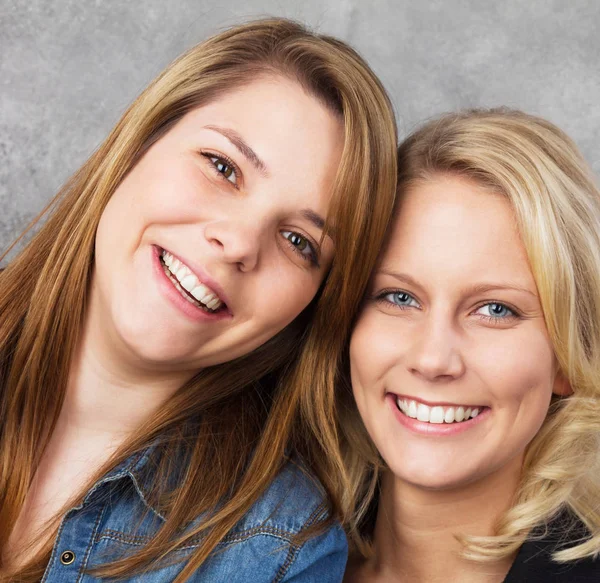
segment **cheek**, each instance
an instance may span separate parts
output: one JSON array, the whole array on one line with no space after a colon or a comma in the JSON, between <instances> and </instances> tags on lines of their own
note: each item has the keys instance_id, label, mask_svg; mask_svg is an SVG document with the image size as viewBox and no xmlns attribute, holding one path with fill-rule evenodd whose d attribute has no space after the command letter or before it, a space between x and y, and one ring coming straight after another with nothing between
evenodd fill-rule
<instances>
[{"instance_id":1,"label":"cheek","mask_svg":"<svg viewBox=\"0 0 600 583\"><path fill-rule=\"evenodd\" d=\"M473 350L477 356L477 369L479 375L492 392L492 398L501 406L525 407L529 419L544 419L553 388L554 368L554 360L552 348L545 334L541 331L524 331L525 333L507 336L503 342L496 344L492 350L488 344L481 343L486 349Z\"/></svg>"},{"instance_id":2,"label":"cheek","mask_svg":"<svg viewBox=\"0 0 600 583\"><path fill-rule=\"evenodd\" d=\"M129 250L130 245L135 245L139 239L142 226L147 223L148 204L143 204L139 193L144 191L144 186L139 182L135 169L121 182L108 202L101 216L96 237L96 243L100 253L107 248L118 255Z\"/></svg>"},{"instance_id":3,"label":"cheek","mask_svg":"<svg viewBox=\"0 0 600 583\"><path fill-rule=\"evenodd\" d=\"M373 363L369 357L371 342L372 332L368 315L365 310L361 315L357 321L350 340L349 350L351 381L356 400L359 401L364 387L368 386L373 374L372 367Z\"/></svg>"},{"instance_id":4,"label":"cheek","mask_svg":"<svg viewBox=\"0 0 600 583\"><path fill-rule=\"evenodd\" d=\"M276 250L276 254L267 261L273 267L270 271L259 276L255 280L248 297L254 297L255 311L263 327L269 331L276 332L282 329L296 318L310 303L318 291L321 279L291 263L288 259L279 257L280 250Z\"/></svg>"},{"instance_id":5,"label":"cheek","mask_svg":"<svg viewBox=\"0 0 600 583\"><path fill-rule=\"evenodd\" d=\"M369 361L366 357L367 340L368 336L367 328L364 324L364 318L360 318L352 334L349 349L350 371L351 388L358 411L364 422L368 427L367 410L365 401L369 388L372 383L372 372Z\"/></svg>"},{"instance_id":6,"label":"cheek","mask_svg":"<svg viewBox=\"0 0 600 583\"><path fill-rule=\"evenodd\" d=\"M110 269L112 264L116 265L120 263L119 258L130 255L136 244L137 238L132 237L132 233L140 230L135 228L135 223L139 220L139 216L128 211L129 205L126 191L119 187L108 202L100 218L96 234L95 249L95 263L100 268L106 264L106 268Z\"/></svg>"},{"instance_id":7,"label":"cheek","mask_svg":"<svg viewBox=\"0 0 600 583\"><path fill-rule=\"evenodd\" d=\"M134 221L138 224L145 225L154 223L165 224L178 223L185 224L193 220L195 212L206 207L206 203L214 204L213 200L207 201L205 196L212 191L208 180L201 170L183 158L164 159L152 151L140 161L124 179L115 192L109 204L115 199L114 204L129 222Z\"/></svg>"},{"instance_id":8,"label":"cheek","mask_svg":"<svg viewBox=\"0 0 600 583\"><path fill-rule=\"evenodd\" d=\"M383 391L385 387L384 378L386 374L401 358L403 349L400 337L394 333L393 327L387 326L385 321L378 317L378 313L367 306L359 318L352 334L349 350L351 379L355 398L360 407L363 400L370 394L379 397L383 396Z\"/></svg>"}]
</instances>

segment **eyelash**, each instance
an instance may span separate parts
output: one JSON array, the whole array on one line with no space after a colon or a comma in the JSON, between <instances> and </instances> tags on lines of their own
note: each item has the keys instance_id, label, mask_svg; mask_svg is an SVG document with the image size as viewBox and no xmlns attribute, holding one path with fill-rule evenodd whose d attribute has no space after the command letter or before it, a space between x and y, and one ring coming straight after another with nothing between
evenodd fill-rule
<instances>
[{"instance_id":1,"label":"eyelash","mask_svg":"<svg viewBox=\"0 0 600 583\"><path fill-rule=\"evenodd\" d=\"M487 301L477 307L475 311L479 310L483 307L493 305L497 305L501 306L506 309L510 313L504 317L498 317L479 314L479 317L488 322L492 324L497 324L503 321L512 321L521 318L521 314L513 307L509 305L504 302L492 300L493 301Z\"/></svg>"},{"instance_id":2,"label":"eyelash","mask_svg":"<svg viewBox=\"0 0 600 583\"><path fill-rule=\"evenodd\" d=\"M476 312L485 306L496 305L504 307L510 314L504 317L497 317L480 314L479 315L483 320L492 324L496 325L503 321L518 319L522 317L516 308L500 301L494 300L489 300L477 306L472 312ZM413 295L403 290L391 289L383 290L373 297L374 300L378 302L383 302L396 308L402 310L404 310L412 306L401 305L386 299L386 296L394 294L405 294L416 301Z\"/></svg>"},{"instance_id":3,"label":"eyelash","mask_svg":"<svg viewBox=\"0 0 600 583\"><path fill-rule=\"evenodd\" d=\"M231 159L224 155L206 151L207 152L201 152L201 155L208 160L211 169L217 177L227 183L234 188L239 190L239 185L236 183L240 179L241 173L238 166ZM236 178L235 182L230 181L222 172L220 172L213 161L214 159L232 168L234 174Z\"/></svg>"},{"instance_id":4,"label":"eyelash","mask_svg":"<svg viewBox=\"0 0 600 583\"><path fill-rule=\"evenodd\" d=\"M313 243L305 236L297 232L289 230L281 231L282 235L286 233L290 235L294 235L299 237L306 241L311 251L309 255L306 255L299 250L291 241L284 236L285 241L292 249L296 253L300 256L303 260L308 261L315 267L320 267L319 260L319 255L318 251Z\"/></svg>"},{"instance_id":5,"label":"eyelash","mask_svg":"<svg viewBox=\"0 0 600 583\"><path fill-rule=\"evenodd\" d=\"M379 302L385 303L390 305L396 308L403 310L411 306L400 305L392 301L386 299L386 296L400 294L405 294L409 296L413 299L415 299L413 295L402 290L392 289L386 289L388 290L383 290L376 295L373 299Z\"/></svg>"}]
</instances>

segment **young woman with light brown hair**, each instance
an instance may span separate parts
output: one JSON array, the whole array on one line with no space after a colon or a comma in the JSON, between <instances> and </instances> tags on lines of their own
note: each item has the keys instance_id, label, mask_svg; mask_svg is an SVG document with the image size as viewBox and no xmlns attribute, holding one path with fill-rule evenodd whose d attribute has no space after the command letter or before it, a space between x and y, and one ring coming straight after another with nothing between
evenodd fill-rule
<instances>
[{"instance_id":1,"label":"young woman with light brown hair","mask_svg":"<svg viewBox=\"0 0 600 583\"><path fill-rule=\"evenodd\" d=\"M346 463L354 479L355 517L350 529L355 551L345 581L499 583L579 583L600 581L600 472L600 192L590 169L571 140L546 120L506 109L445 115L422 126L399 147L398 212L352 334L349 361L352 388L340 392L343 431L347 439Z\"/></svg>"},{"instance_id":2,"label":"young woman with light brown hair","mask_svg":"<svg viewBox=\"0 0 600 583\"><path fill-rule=\"evenodd\" d=\"M276 19L248 23L214 36L177 60L137 98L107 139L57 196L47 222L0 276L0 570L5 581L89 582L112 577L127 581L340 581L345 561L346 540L339 526L340 460L323 454L337 439L329 424L334 408L325 386L334 373L348 332L347 314L354 312L368 280L393 207L396 173L394 116L383 88L363 60L341 41L311 33L291 21Z\"/></svg>"}]
</instances>

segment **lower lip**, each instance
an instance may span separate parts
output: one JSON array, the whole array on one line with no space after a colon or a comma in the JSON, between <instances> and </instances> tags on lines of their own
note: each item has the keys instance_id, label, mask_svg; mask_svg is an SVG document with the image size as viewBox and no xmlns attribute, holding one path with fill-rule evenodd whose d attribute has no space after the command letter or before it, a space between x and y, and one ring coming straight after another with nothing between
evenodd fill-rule
<instances>
[{"instance_id":1,"label":"lower lip","mask_svg":"<svg viewBox=\"0 0 600 583\"><path fill-rule=\"evenodd\" d=\"M449 424L444 423L440 424L423 422L413 418L409 417L399 410L396 404L396 396L388 392L386 399L396 418L402 425L411 431L420 435L439 436L448 436L462 433L476 426L487 419L490 413L490 408L486 407L479 413L477 417L469 419L468 421L456 422Z\"/></svg>"},{"instance_id":2,"label":"lower lip","mask_svg":"<svg viewBox=\"0 0 600 583\"><path fill-rule=\"evenodd\" d=\"M153 244L152 249L152 260L153 270L157 280L158 286L163 295L167 298L174 307L189 319L196 322L212 322L232 318L231 314L226 309L215 313L209 313L187 301L174 286L165 272L160 257L161 249Z\"/></svg>"}]
</instances>

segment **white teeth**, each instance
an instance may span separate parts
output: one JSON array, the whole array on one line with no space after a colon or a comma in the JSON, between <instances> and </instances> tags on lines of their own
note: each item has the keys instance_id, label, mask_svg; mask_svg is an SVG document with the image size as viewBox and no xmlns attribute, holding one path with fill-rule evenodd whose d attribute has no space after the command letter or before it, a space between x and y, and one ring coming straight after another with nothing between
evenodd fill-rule
<instances>
[{"instance_id":1,"label":"white teeth","mask_svg":"<svg viewBox=\"0 0 600 583\"><path fill-rule=\"evenodd\" d=\"M218 298L214 298L213 300L208 302L206 305L211 309L215 309L217 306L221 304L220 300Z\"/></svg>"},{"instance_id":2,"label":"white teeth","mask_svg":"<svg viewBox=\"0 0 600 583\"><path fill-rule=\"evenodd\" d=\"M408 409L408 416L412 418L417 418L417 406L415 402L416 401L410 401Z\"/></svg>"},{"instance_id":3,"label":"white teeth","mask_svg":"<svg viewBox=\"0 0 600 583\"><path fill-rule=\"evenodd\" d=\"M193 296L199 301L201 301L205 299L208 294L210 293L207 287L202 284L199 284L191 290L190 291Z\"/></svg>"},{"instance_id":4,"label":"white teeth","mask_svg":"<svg viewBox=\"0 0 600 583\"><path fill-rule=\"evenodd\" d=\"M430 418L430 414L431 408L423 404L419 403L417 406L417 420L424 422L429 422Z\"/></svg>"},{"instance_id":5,"label":"white teeth","mask_svg":"<svg viewBox=\"0 0 600 583\"><path fill-rule=\"evenodd\" d=\"M223 305L221 300L207 287L198 281L198 279L188 267L175 258L169 253L163 250L161 255L163 262L163 267L171 280L180 291L185 299L194 304L196 303L193 298L204 307L214 311ZM185 290L191 294L192 298L181 290Z\"/></svg>"},{"instance_id":6,"label":"white teeth","mask_svg":"<svg viewBox=\"0 0 600 583\"><path fill-rule=\"evenodd\" d=\"M444 409L440 406L436 406L431 409L429 420L430 423L440 424L444 422Z\"/></svg>"},{"instance_id":7,"label":"white teeth","mask_svg":"<svg viewBox=\"0 0 600 583\"><path fill-rule=\"evenodd\" d=\"M457 423L477 417L482 409L461 406L457 407L449 406L448 407L438 406L431 407L413 400L402 399L398 397L396 400L397 407L407 416L420 421L435 424L446 424ZM209 302L208 307L212 306Z\"/></svg>"},{"instance_id":8,"label":"white teeth","mask_svg":"<svg viewBox=\"0 0 600 583\"><path fill-rule=\"evenodd\" d=\"M181 286L186 290L191 292L197 285L198 281L195 275L191 274L189 274L184 277L180 282Z\"/></svg>"},{"instance_id":9,"label":"white teeth","mask_svg":"<svg viewBox=\"0 0 600 583\"><path fill-rule=\"evenodd\" d=\"M174 273L175 277L181 282L186 276L190 274L189 270L186 266L182 265L181 266L176 273Z\"/></svg>"}]
</instances>

